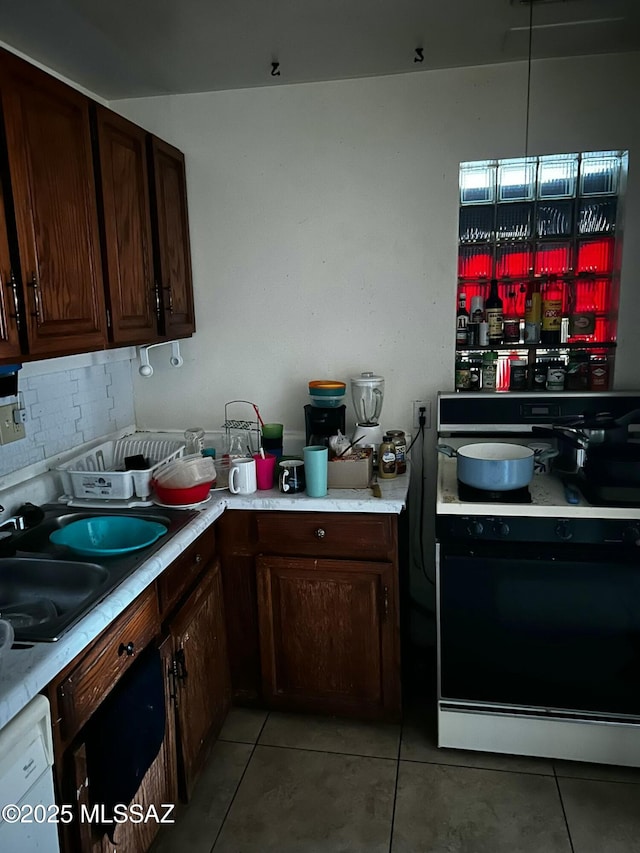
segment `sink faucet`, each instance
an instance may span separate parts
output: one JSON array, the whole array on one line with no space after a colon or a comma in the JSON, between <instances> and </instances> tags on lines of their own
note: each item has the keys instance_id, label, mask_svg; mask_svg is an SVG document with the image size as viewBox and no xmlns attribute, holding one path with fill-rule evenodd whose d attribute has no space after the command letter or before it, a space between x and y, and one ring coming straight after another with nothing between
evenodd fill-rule
<instances>
[{"instance_id":1,"label":"sink faucet","mask_svg":"<svg viewBox=\"0 0 640 853\"><path fill-rule=\"evenodd\" d=\"M17 514L5 520L0 522L0 532L7 531L12 529L15 531L23 531L26 527L24 515ZM4 507L0 505L0 513L4 512Z\"/></svg>"}]
</instances>

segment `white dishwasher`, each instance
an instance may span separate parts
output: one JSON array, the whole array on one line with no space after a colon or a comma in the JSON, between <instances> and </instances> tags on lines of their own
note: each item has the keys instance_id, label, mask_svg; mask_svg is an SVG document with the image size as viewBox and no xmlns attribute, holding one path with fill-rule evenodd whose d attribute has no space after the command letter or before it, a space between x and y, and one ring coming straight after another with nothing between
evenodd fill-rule
<instances>
[{"instance_id":1,"label":"white dishwasher","mask_svg":"<svg viewBox=\"0 0 640 853\"><path fill-rule=\"evenodd\" d=\"M45 696L37 695L27 706L0 731L0 852L5 853L59 853L59 846L52 770L53 752L49 703Z\"/></svg>"}]
</instances>

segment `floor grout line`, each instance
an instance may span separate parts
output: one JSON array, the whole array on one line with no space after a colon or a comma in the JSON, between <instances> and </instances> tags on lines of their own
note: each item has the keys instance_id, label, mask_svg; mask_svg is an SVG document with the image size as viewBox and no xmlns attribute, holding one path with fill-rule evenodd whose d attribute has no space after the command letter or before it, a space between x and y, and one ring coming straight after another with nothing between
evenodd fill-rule
<instances>
[{"instance_id":1,"label":"floor grout line","mask_svg":"<svg viewBox=\"0 0 640 853\"><path fill-rule=\"evenodd\" d=\"M567 816L563 799L558 777L555 773L555 765L554 767L555 781L558 794L569 841L571 853L575 853L575 850Z\"/></svg>"},{"instance_id":2,"label":"floor grout line","mask_svg":"<svg viewBox=\"0 0 640 853\"><path fill-rule=\"evenodd\" d=\"M212 845L210 849L210 853L214 853L214 850L230 811L234 803L239 789L246 774L258 744L258 742L269 717L268 711L258 733L252 749L244 769L236 786L234 793L226 810L215 837Z\"/></svg>"}]
</instances>

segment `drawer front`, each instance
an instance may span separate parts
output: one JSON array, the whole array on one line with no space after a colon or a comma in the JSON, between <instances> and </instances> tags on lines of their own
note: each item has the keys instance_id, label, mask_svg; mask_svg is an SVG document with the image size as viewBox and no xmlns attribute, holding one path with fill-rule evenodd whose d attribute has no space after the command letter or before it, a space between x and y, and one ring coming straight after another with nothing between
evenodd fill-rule
<instances>
[{"instance_id":1,"label":"drawer front","mask_svg":"<svg viewBox=\"0 0 640 853\"><path fill-rule=\"evenodd\" d=\"M387 558L395 547L395 529L392 517L382 514L321 513L291 512L285 513L265 512L258 514L257 520L260 551L277 554L341 558Z\"/></svg>"},{"instance_id":2,"label":"drawer front","mask_svg":"<svg viewBox=\"0 0 640 853\"><path fill-rule=\"evenodd\" d=\"M171 609L193 585L208 562L213 559L215 551L215 528L213 525L186 548L184 552L168 567L158 579L157 584L161 618L164 618Z\"/></svg>"},{"instance_id":3,"label":"drawer front","mask_svg":"<svg viewBox=\"0 0 640 853\"><path fill-rule=\"evenodd\" d=\"M58 696L62 719L63 737L70 738L80 729L135 660L137 655L158 635L160 626L155 588L151 586L100 636L89 653L58 686Z\"/></svg>"}]
</instances>

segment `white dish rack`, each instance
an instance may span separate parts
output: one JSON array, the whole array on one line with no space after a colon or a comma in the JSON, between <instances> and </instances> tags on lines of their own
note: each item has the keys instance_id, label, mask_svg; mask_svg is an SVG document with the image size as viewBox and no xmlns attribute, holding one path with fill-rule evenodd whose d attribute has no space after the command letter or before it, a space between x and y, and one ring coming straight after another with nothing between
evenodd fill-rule
<instances>
[{"instance_id":1,"label":"white dish rack","mask_svg":"<svg viewBox=\"0 0 640 853\"><path fill-rule=\"evenodd\" d=\"M95 502L99 505L108 502L113 506L117 503L123 506L142 505L150 502L153 476L158 469L181 456L185 448L184 442L175 440L140 439L128 437L106 442L70 460L56 468L61 477L64 494L61 499L65 503L88 505ZM124 470L125 458L139 455L148 460L150 466L141 470Z\"/></svg>"}]
</instances>

